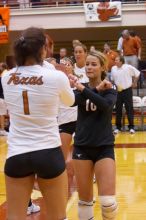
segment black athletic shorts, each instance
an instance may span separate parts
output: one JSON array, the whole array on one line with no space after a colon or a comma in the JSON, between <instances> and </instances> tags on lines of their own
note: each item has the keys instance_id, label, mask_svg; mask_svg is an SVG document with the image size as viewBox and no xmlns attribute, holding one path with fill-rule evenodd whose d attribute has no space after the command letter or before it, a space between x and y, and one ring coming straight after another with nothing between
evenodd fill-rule
<instances>
[{"instance_id":1,"label":"black athletic shorts","mask_svg":"<svg viewBox=\"0 0 146 220\"><path fill-rule=\"evenodd\" d=\"M112 145L110 146L104 146L96 147L80 146L74 146L73 155L73 159L82 160L90 160L94 163L95 163L100 160L106 158L110 158L114 160L115 160L114 150L114 146Z\"/></svg>"},{"instance_id":2,"label":"black athletic shorts","mask_svg":"<svg viewBox=\"0 0 146 220\"><path fill-rule=\"evenodd\" d=\"M54 178L60 175L65 169L65 162L64 157L62 151L60 147L55 148L47 149L21 154L14 156L11 157L6 160L4 171L7 176L17 178L27 177L27 176L35 174L39 177L41 178L48 179Z\"/></svg>"},{"instance_id":3,"label":"black athletic shorts","mask_svg":"<svg viewBox=\"0 0 146 220\"><path fill-rule=\"evenodd\" d=\"M71 122L63 124L59 126L59 131L60 133L64 133L71 134L71 136L74 132L75 134L76 125L76 121L72 122Z\"/></svg>"}]
</instances>

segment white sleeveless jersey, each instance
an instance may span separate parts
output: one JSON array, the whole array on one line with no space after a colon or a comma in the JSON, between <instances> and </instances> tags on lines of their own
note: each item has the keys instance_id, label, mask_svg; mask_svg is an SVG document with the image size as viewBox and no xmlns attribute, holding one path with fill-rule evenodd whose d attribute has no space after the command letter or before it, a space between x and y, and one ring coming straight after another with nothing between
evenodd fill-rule
<instances>
[{"instance_id":1,"label":"white sleeveless jersey","mask_svg":"<svg viewBox=\"0 0 146 220\"><path fill-rule=\"evenodd\" d=\"M61 125L67 123L72 122L77 120L77 109L76 105L75 107L69 107L60 102L58 116L58 124ZM55 69L54 65L53 68L51 63L50 65L47 61L44 61L43 63L43 67L47 68L48 69L53 69L51 68Z\"/></svg>"},{"instance_id":2,"label":"white sleeveless jersey","mask_svg":"<svg viewBox=\"0 0 146 220\"><path fill-rule=\"evenodd\" d=\"M88 77L86 76L85 67L80 68L78 67L77 66L75 62L75 64L74 71L77 76L79 77L79 81L82 83L88 83L89 81Z\"/></svg>"},{"instance_id":3,"label":"white sleeveless jersey","mask_svg":"<svg viewBox=\"0 0 146 220\"><path fill-rule=\"evenodd\" d=\"M43 64L42 66L48 69L50 69L53 70L51 69L55 70L55 68L53 64L49 63L45 60L44 59Z\"/></svg>"},{"instance_id":4,"label":"white sleeveless jersey","mask_svg":"<svg viewBox=\"0 0 146 220\"><path fill-rule=\"evenodd\" d=\"M65 74L60 71L54 70L50 70L42 67L38 65L28 66L16 68L12 69L2 76L2 83L4 94L5 99L10 116L10 131L8 137L8 154L7 158L16 155L24 153L43 149L54 148L60 146L61 144L57 120L58 110L60 101L66 105L71 106L74 102L74 95L72 90L70 87L69 81Z\"/></svg>"},{"instance_id":5,"label":"white sleeveless jersey","mask_svg":"<svg viewBox=\"0 0 146 220\"><path fill-rule=\"evenodd\" d=\"M58 124L61 125L66 123L73 122L77 120L77 106L73 107L69 107L61 103L60 103L58 115Z\"/></svg>"},{"instance_id":6,"label":"white sleeveless jersey","mask_svg":"<svg viewBox=\"0 0 146 220\"><path fill-rule=\"evenodd\" d=\"M77 106L73 107L68 107L63 104L60 104L59 112L58 117L58 121L59 125L75 121L77 120ZM79 80L81 83L85 83L89 82L89 80L87 76L86 75L85 71L85 67L81 68L77 67L75 63L74 71L77 76L79 76Z\"/></svg>"}]
</instances>

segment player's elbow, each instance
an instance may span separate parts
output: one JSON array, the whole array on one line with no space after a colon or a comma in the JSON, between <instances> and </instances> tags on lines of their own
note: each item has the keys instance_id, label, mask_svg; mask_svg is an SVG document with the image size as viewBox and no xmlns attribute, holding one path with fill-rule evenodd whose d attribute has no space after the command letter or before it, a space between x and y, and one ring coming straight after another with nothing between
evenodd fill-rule
<instances>
[{"instance_id":1,"label":"player's elbow","mask_svg":"<svg viewBox=\"0 0 146 220\"><path fill-rule=\"evenodd\" d=\"M67 96L65 97L63 103L64 101L64 104L68 106L72 106L73 105L75 101L75 97L73 93L71 96Z\"/></svg>"}]
</instances>

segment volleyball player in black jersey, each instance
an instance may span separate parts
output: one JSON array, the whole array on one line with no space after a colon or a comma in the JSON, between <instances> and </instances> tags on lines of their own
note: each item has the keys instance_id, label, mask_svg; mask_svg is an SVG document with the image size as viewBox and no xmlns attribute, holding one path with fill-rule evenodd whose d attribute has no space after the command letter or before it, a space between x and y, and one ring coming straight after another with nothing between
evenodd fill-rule
<instances>
[{"instance_id":1,"label":"volleyball player in black jersey","mask_svg":"<svg viewBox=\"0 0 146 220\"><path fill-rule=\"evenodd\" d=\"M89 80L88 85L79 83L74 77L70 76L70 80L77 89L75 93L76 96L75 105L78 105L78 116L76 129L74 143L74 150L73 154L75 174L77 182L77 186L79 197L78 210L79 220L94 220L93 211L93 174L95 173L97 182L99 199L101 206L103 220L115 220L117 209L117 204L115 196L115 178L116 172L114 150L114 137L112 131L112 123L111 125L112 111L113 107L116 102L117 92L115 86L114 86L104 79L106 70L106 58L101 52L95 51L89 53L86 60L86 73Z\"/></svg>"}]
</instances>

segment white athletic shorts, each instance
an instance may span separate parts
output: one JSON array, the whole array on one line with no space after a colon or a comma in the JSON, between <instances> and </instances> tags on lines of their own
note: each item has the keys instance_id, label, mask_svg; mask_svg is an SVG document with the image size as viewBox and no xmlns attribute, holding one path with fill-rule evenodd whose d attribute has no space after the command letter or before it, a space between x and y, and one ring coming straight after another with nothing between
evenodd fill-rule
<instances>
[{"instance_id":1,"label":"white athletic shorts","mask_svg":"<svg viewBox=\"0 0 146 220\"><path fill-rule=\"evenodd\" d=\"M6 104L4 100L5 99L0 98L0 115L7 115L7 109Z\"/></svg>"}]
</instances>

